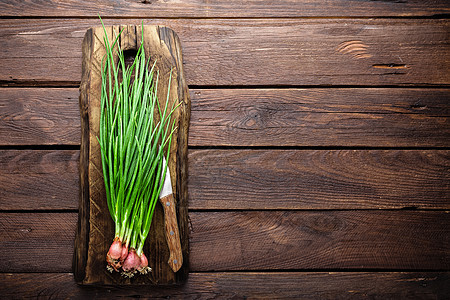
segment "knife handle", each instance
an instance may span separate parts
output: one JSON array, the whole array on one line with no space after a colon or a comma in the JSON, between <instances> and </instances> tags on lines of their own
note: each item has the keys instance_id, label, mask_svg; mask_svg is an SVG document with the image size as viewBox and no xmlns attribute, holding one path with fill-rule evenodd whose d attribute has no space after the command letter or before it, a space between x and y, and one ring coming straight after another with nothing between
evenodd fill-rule
<instances>
[{"instance_id":1,"label":"knife handle","mask_svg":"<svg viewBox=\"0 0 450 300\"><path fill-rule=\"evenodd\" d=\"M168 263L172 270L176 272L180 269L183 263L183 259L180 238L175 207L175 203L174 199L173 194L170 194L159 199L164 207L165 230L166 240L170 251L170 255Z\"/></svg>"}]
</instances>

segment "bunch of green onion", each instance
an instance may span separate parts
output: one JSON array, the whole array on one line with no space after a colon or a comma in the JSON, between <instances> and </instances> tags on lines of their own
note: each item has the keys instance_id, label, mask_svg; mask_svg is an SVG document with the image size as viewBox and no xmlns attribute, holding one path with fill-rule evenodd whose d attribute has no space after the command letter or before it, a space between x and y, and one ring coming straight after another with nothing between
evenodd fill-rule
<instances>
[{"instance_id":1,"label":"bunch of green onion","mask_svg":"<svg viewBox=\"0 0 450 300\"><path fill-rule=\"evenodd\" d=\"M167 170L167 166L163 164L164 150L167 147L167 156L170 151L171 139L175 128L172 116L177 106L173 105L168 110L171 76L170 76L165 107L161 108L157 95L159 73L155 71L155 63L149 68L149 59L146 59L142 41L132 65L126 66L124 53L118 44L120 33L115 35L113 43L109 44L106 30L102 21L105 36L104 41L107 52L102 62L101 114L98 140L101 150L102 165L108 209L115 224L115 236L107 255L107 267L110 271L122 269L122 275L131 277L138 271L145 274L150 270L147 258L143 252L144 243L148 235L155 209ZM115 53L119 59L115 64Z\"/></svg>"}]
</instances>

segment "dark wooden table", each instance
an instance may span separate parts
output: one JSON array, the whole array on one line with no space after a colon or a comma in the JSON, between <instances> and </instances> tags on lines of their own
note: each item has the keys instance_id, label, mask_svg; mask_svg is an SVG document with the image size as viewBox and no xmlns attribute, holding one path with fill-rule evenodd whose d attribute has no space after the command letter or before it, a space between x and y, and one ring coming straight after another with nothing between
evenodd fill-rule
<instances>
[{"instance_id":1,"label":"dark wooden table","mask_svg":"<svg viewBox=\"0 0 450 300\"><path fill-rule=\"evenodd\" d=\"M11 0L0 2L0 253L0 298L110 298L114 297L235 298L417 298L444 299L450 295L450 123L449 119L450 49L450 6L447 1L353 1L349 0L255 1L141 1L137 0L99 1L72 0L26 1ZM81 41L87 28L99 25L98 12L108 24L163 24L175 29L182 42L185 71L192 101L192 115L189 139L190 274L186 284L178 287L132 289L80 287L75 284L71 270L79 194L80 121L78 99L81 74Z\"/></svg>"}]
</instances>

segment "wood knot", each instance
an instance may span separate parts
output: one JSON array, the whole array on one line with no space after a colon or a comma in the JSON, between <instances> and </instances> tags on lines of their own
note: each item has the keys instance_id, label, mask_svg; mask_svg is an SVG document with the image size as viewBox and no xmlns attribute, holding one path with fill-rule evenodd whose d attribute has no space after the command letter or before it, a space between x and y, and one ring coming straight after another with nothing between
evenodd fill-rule
<instances>
[{"instance_id":1,"label":"wood knot","mask_svg":"<svg viewBox=\"0 0 450 300\"><path fill-rule=\"evenodd\" d=\"M370 47L365 44L359 40L356 40L352 41L347 41L340 43L336 49L339 53L347 54L352 56L353 58L358 59L370 58L372 55L368 53L367 49Z\"/></svg>"},{"instance_id":2,"label":"wood knot","mask_svg":"<svg viewBox=\"0 0 450 300\"><path fill-rule=\"evenodd\" d=\"M308 227L316 232L316 233L324 235L330 234L334 232L342 230L345 226L344 221L341 219L337 217L331 216L315 216L308 225Z\"/></svg>"},{"instance_id":3,"label":"wood knot","mask_svg":"<svg viewBox=\"0 0 450 300\"><path fill-rule=\"evenodd\" d=\"M256 108L254 107L247 110L243 119L241 128L244 128L250 130L254 130L264 128L268 120L266 111L260 108Z\"/></svg>"}]
</instances>

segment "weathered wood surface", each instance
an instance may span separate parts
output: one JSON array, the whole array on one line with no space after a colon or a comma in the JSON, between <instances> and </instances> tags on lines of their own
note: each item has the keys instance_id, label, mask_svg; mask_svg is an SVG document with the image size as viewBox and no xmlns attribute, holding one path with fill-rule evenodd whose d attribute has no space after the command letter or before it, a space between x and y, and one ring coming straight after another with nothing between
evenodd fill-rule
<instances>
[{"instance_id":1,"label":"weathered wood surface","mask_svg":"<svg viewBox=\"0 0 450 300\"><path fill-rule=\"evenodd\" d=\"M449 212L427 211L413 212L387 211L321 211L317 212L305 211L294 212L272 211L244 212L200 212L190 214L192 224L191 241L191 270L221 270L318 269L332 268L355 269L363 268L376 269L448 269L450 265L450 223Z\"/></svg>"},{"instance_id":2,"label":"weathered wood surface","mask_svg":"<svg viewBox=\"0 0 450 300\"><path fill-rule=\"evenodd\" d=\"M190 180L189 185L191 209L364 209L420 208L425 209L450 209L450 151L445 150L277 150L190 150Z\"/></svg>"},{"instance_id":3,"label":"weathered wood surface","mask_svg":"<svg viewBox=\"0 0 450 300\"><path fill-rule=\"evenodd\" d=\"M72 259L73 255L73 244L77 219L77 213L0 213L0 249L6 252L9 259L4 259L0 266L0 272L71 272Z\"/></svg>"},{"instance_id":4,"label":"weathered wood surface","mask_svg":"<svg viewBox=\"0 0 450 300\"><path fill-rule=\"evenodd\" d=\"M238 112L240 110L250 109L255 106L270 109L298 112L325 113L357 113L380 114L419 114L429 116L450 116L450 109L449 105L450 89L442 88L297 88L279 89L275 88L237 89L195 89L190 90L193 104L192 110L200 117L204 113L208 114L212 111L218 110ZM39 92L39 88L34 91Z\"/></svg>"},{"instance_id":5,"label":"weathered wood surface","mask_svg":"<svg viewBox=\"0 0 450 300\"><path fill-rule=\"evenodd\" d=\"M0 88L0 145L55 144L76 145L80 145L80 116L78 104L78 98L79 94L78 89L48 89L44 88L36 89L16 89Z\"/></svg>"},{"instance_id":6,"label":"weathered wood surface","mask_svg":"<svg viewBox=\"0 0 450 300\"><path fill-rule=\"evenodd\" d=\"M375 147L410 146L425 146L446 147L450 146L450 119L446 116L429 116L413 113L394 113L390 112L372 113L364 112L365 108L360 112L346 112L345 108L337 112L323 112L323 108L317 107L315 111L304 110L301 103L292 98L285 102L274 100L270 101L254 99L250 101L241 102L233 101L226 106L217 101L207 101L207 105L200 111L193 111L191 125L190 144L194 146L212 145L229 146L367 146ZM322 98L325 108L327 101ZM345 100L341 99L344 106Z\"/></svg>"},{"instance_id":7,"label":"weathered wood surface","mask_svg":"<svg viewBox=\"0 0 450 300\"><path fill-rule=\"evenodd\" d=\"M207 298L388 299L446 299L450 293L450 273L435 270L449 270L449 109L450 57L448 1L301 0L297 1L195 1L191 0L161 1L101 0L94 3L85 0L11 1L0 2L0 85L8 87L0 90L0 206L0 249L12 258L0 262L0 294L6 298L105 298L123 297L199 299ZM77 220L78 182L77 159L88 153L78 151L81 127L77 101L82 59L81 43L87 28L100 25L97 14L101 14L107 25L134 24L165 25L175 30L181 38L187 84L191 85L192 113L189 159L189 198L191 241L191 274L183 286L102 288L76 286L71 269L74 232Z\"/></svg>"},{"instance_id":8,"label":"weathered wood surface","mask_svg":"<svg viewBox=\"0 0 450 300\"><path fill-rule=\"evenodd\" d=\"M263 145L271 146L449 146L450 141L449 104L450 90L438 88L320 88L316 89L191 89L190 94L192 101L192 120L189 135L190 146L228 145L235 146ZM79 145L81 132L77 98L79 93L76 88L0 88L0 104L4 108L0 113L0 145Z\"/></svg>"},{"instance_id":9,"label":"weathered wood surface","mask_svg":"<svg viewBox=\"0 0 450 300\"><path fill-rule=\"evenodd\" d=\"M224 209L284 209L396 209L407 208L430 209L450 209L450 175L448 171L450 164L449 150L200 150L190 149L189 154L189 205L189 209L201 210ZM0 204L0 210L19 210L78 209L79 190L78 185L78 151L2 150L0 154Z\"/></svg>"},{"instance_id":10,"label":"weathered wood surface","mask_svg":"<svg viewBox=\"0 0 450 300\"><path fill-rule=\"evenodd\" d=\"M151 57L150 66L155 61L159 74L158 97L161 107L165 107L166 100L169 96L168 107L173 107L175 103L182 103L173 115L177 130L173 133L170 157L167 162L172 177L173 191L176 196L177 205L176 212L179 224L182 251L185 258L185 263L178 272L174 273L167 262L169 257L169 251L165 236L164 223L164 215L161 207L157 206L144 252L147 256L152 272L146 276L139 276L130 280L115 272L111 275L106 269L105 256L114 237L114 225L107 207L103 179L100 147L97 141L99 130L101 87L101 63L106 51L103 40L105 34L103 28L97 27L88 30L83 41L83 75L80 87L80 105L82 121L82 132L80 162L81 193L79 222L75 241L74 272L76 281L85 284L160 284L164 285L184 282L188 272L187 167L187 142L190 111L190 102L187 87L184 79L180 43L175 33L170 28L154 26L127 26L121 35L120 42L122 50L137 50L143 40L146 57ZM113 31L118 32L122 29L118 27L106 27L110 44L114 36ZM170 86L170 95L166 95Z\"/></svg>"},{"instance_id":11,"label":"weathered wood surface","mask_svg":"<svg viewBox=\"0 0 450 300\"><path fill-rule=\"evenodd\" d=\"M339 270L365 270L369 269L410 270L446 270L450 268L450 220L448 211L267 211L191 212L190 253L190 271L197 272L239 270L243 271L274 270L322 270L326 269ZM0 250L4 253L8 253L8 259L0 261L0 272L71 272L74 231L77 213L0 213Z\"/></svg>"},{"instance_id":12,"label":"weathered wood surface","mask_svg":"<svg viewBox=\"0 0 450 300\"><path fill-rule=\"evenodd\" d=\"M448 105L448 90L414 89L290 89L283 90L275 89L266 89L247 90L193 90L194 107L192 115L192 130L190 134L190 144L196 146L211 145L242 146L412 146L450 146L450 125Z\"/></svg>"},{"instance_id":13,"label":"weathered wood surface","mask_svg":"<svg viewBox=\"0 0 450 300\"><path fill-rule=\"evenodd\" d=\"M145 24L154 24L169 26L177 32L183 45L186 80L189 85L389 85L450 85L450 45L448 41L449 20L443 19L244 19L145 19ZM0 42L5 50L0 53L1 80L5 85L20 82L31 84L63 81L74 84L79 83L81 76L81 42L87 27L98 26L99 21L95 19L5 19L0 21ZM140 24L141 19L107 19L106 24Z\"/></svg>"},{"instance_id":14,"label":"weathered wood surface","mask_svg":"<svg viewBox=\"0 0 450 300\"><path fill-rule=\"evenodd\" d=\"M48 150L34 151L36 150L0 150L0 210L35 210L64 209L77 209L79 196L79 151L71 150L60 150L56 151Z\"/></svg>"},{"instance_id":15,"label":"weathered wood surface","mask_svg":"<svg viewBox=\"0 0 450 300\"><path fill-rule=\"evenodd\" d=\"M257 17L261 18L280 17L311 17L323 16L358 17L401 16L405 17L418 16L431 16L450 13L450 9L448 4L445 0L429 1L412 0L406 1L371 1L367 0L355 2L348 0L331 0L273 1L266 0L262 1L227 1L223 0L217 1L203 1L185 0L171 1L145 0L141 1L117 0L112 3L106 0L98 1L74 0L28 1L13 0L0 2L0 16L21 17L71 17L75 16L92 17L97 17L100 11L102 17L136 17L157 18L161 17L170 18L185 17L206 18L219 17L246 18Z\"/></svg>"},{"instance_id":16,"label":"weathered wood surface","mask_svg":"<svg viewBox=\"0 0 450 300\"><path fill-rule=\"evenodd\" d=\"M73 299L110 299L114 297L133 297L141 299L213 299L217 298L230 299L264 298L271 299L445 299L450 293L450 273L446 272L269 272L235 272L229 273L217 272L215 273L191 273L186 283L182 286L168 287L129 287L98 289L76 286L71 273L48 273L44 274L10 273L0 274L0 294L6 298L35 298L37 294L40 298L50 299L68 298Z\"/></svg>"}]
</instances>

